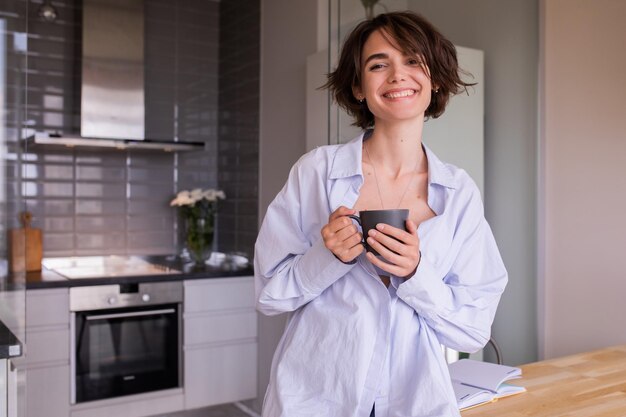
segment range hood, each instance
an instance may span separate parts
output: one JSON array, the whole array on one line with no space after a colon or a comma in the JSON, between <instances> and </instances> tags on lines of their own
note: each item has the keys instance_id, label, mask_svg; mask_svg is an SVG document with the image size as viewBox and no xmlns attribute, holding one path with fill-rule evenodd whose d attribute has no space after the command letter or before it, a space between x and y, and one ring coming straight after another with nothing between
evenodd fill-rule
<instances>
[{"instance_id":1,"label":"range hood","mask_svg":"<svg viewBox=\"0 0 626 417\"><path fill-rule=\"evenodd\" d=\"M56 132L52 133L38 132L27 139L27 144L36 145L71 147L99 147L123 149L146 149L172 151L200 149L204 148L204 142L184 142L151 140L145 138L144 47L144 0L83 0L83 17L81 99L81 135L66 135Z\"/></svg>"}]
</instances>

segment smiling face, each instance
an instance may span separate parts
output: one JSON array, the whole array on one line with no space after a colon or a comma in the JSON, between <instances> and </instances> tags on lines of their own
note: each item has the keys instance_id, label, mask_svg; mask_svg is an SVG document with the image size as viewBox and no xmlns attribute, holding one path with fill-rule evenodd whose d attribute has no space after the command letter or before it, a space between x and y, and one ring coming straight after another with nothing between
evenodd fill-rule
<instances>
[{"instance_id":1,"label":"smiling face","mask_svg":"<svg viewBox=\"0 0 626 417\"><path fill-rule=\"evenodd\" d=\"M423 120L425 112L431 102L431 93L433 89L427 67L418 55L407 55L387 40L392 38L376 29L369 37L362 48L361 77L361 85L352 89L357 100L365 99L369 109L374 116L377 125L393 122Z\"/></svg>"}]
</instances>

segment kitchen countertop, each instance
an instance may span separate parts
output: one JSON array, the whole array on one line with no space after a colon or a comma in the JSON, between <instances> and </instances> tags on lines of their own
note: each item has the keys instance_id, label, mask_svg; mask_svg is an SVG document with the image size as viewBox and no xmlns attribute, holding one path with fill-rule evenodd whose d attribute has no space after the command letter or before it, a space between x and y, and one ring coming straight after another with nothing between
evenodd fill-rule
<instances>
[{"instance_id":1,"label":"kitchen countertop","mask_svg":"<svg viewBox=\"0 0 626 417\"><path fill-rule=\"evenodd\" d=\"M519 366L522 370L522 377L515 380L514 384L526 387L528 392L499 399L495 402L468 409L460 414L464 417L548 417L559 416L582 417L624 417L626 408L626 344L532 363Z\"/></svg>"},{"instance_id":2,"label":"kitchen countertop","mask_svg":"<svg viewBox=\"0 0 626 417\"><path fill-rule=\"evenodd\" d=\"M127 276L121 275L90 278L69 279L53 271L43 267L41 271L23 273L14 276L14 281L24 284L27 290L34 289L43 289L71 287L92 285L117 284L168 281L246 276L254 275L252 265L236 268L225 263L220 266L198 265L183 262L178 256L162 256L142 256L140 257L150 263L181 271L180 273L173 273L154 275L133 275Z\"/></svg>"},{"instance_id":3,"label":"kitchen countertop","mask_svg":"<svg viewBox=\"0 0 626 417\"><path fill-rule=\"evenodd\" d=\"M7 328L5 324L0 321L0 359L5 359L13 357L21 356L22 353L21 344L15 335Z\"/></svg>"}]
</instances>

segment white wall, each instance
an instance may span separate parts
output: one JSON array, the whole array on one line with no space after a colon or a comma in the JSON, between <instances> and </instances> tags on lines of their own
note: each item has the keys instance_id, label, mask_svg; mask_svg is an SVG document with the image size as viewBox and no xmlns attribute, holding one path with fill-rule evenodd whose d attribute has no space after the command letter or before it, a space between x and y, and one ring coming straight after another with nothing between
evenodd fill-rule
<instances>
[{"instance_id":1,"label":"white wall","mask_svg":"<svg viewBox=\"0 0 626 417\"><path fill-rule=\"evenodd\" d=\"M467 171L477 185L483 197L485 196L484 183L484 93L485 86L484 77L484 52L479 50L456 46L458 60L463 69L472 75L462 77L464 81L478 84L469 88L467 94L463 93L452 97L449 102L443 115L436 119L430 119L426 121L423 134L424 143L443 161L457 165Z\"/></svg>"},{"instance_id":2,"label":"white wall","mask_svg":"<svg viewBox=\"0 0 626 417\"><path fill-rule=\"evenodd\" d=\"M626 16L626 1L620 0L542 0L543 95L541 140L543 149L542 168L545 178L542 200L542 233L545 241L541 287L543 297L541 354L548 358L626 342L626 327L623 323L626 312L626 186L626 52L624 45L626 30L623 21Z\"/></svg>"},{"instance_id":3,"label":"white wall","mask_svg":"<svg viewBox=\"0 0 626 417\"><path fill-rule=\"evenodd\" d=\"M409 7L432 21L454 44L483 50L485 54L485 204L486 216L492 228L509 274L509 283L501 301L493 328L493 333L502 348L505 362L513 365L537 360L536 245L536 174L538 33L538 0L475 0L469 1L447 0L409 0Z\"/></svg>"},{"instance_id":4,"label":"white wall","mask_svg":"<svg viewBox=\"0 0 626 417\"><path fill-rule=\"evenodd\" d=\"M306 57L317 50L317 25L318 7L316 1L269 0L261 0L261 83L260 106L259 219L263 219L267 207L286 181L291 166L305 151L305 116L306 112L305 91L305 71ZM284 328L285 316L271 318L259 315L259 350L258 355L259 371L258 375L259 401L263 399L269 378L270 365L275 348Z\"/></svg>"}]
</instances>

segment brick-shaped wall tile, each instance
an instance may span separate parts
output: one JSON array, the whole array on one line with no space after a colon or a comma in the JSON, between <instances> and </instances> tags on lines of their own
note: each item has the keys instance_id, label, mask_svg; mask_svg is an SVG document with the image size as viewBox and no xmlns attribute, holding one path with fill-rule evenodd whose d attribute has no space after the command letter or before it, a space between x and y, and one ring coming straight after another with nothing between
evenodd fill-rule
<instances>
[{"instance_id":1,"label":"brick-shaped wall tile","mask_svg":"<svg viewBox=\"0 0 626 417\"><path fill-rule=\"evenodd\" d=\"M205 150L173 154L152 152L91 150L54 150L43 147L25 149L18 144L21 125L40 131L54 131L70 134L80 134L80 98L82 34L82 2L78 0L54 0L60 17L53 23L41 21L36 14L37 4L16 0L4 0L0 6L7 14L7 29L10 34L28 31L28 50L23 53L10 51L7 57L6 108L7 155L5 193L7 199L0 204L7 228L17 226L17 212L25 208L34 213L33 226L42 228L44 233L44 256L108 254L146 254L173 253L180 249L177 234L177 213L168 203L177 191L183 189L218 187L226 190L228 214L220 213L217 250L251 252L256 232L249 227L256 223L257 207L258 137L259 2L253 1L145 0L145 56L146 139L205 142Z\"/></svg>"},{"instance_id":2,"label":"brick-shaped wall tile","mask_svg":"<svg viewBox=\"0 0 626 417\"><path fill-rule=\"evenodd\" d=\"M260 4L258 0L234 0L220 3L220 66L218 172L219 185L228 194L228 201L220 206L220 215L218 224L220 240L228 251L242 252L252 257L258 226L258 184L259 88L259 22Z\"/></svg>"}]
</instances>

